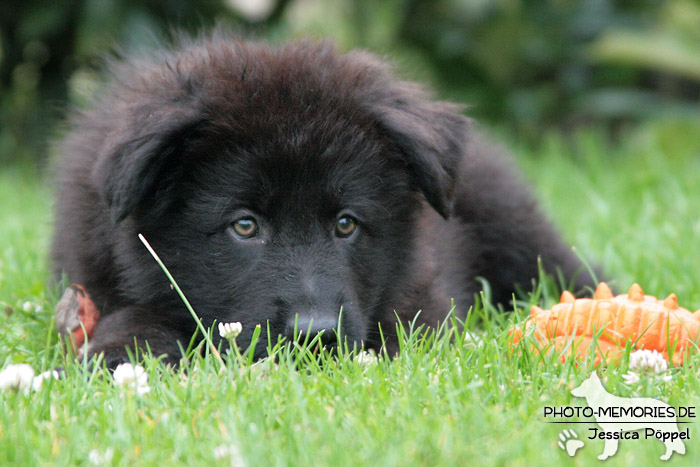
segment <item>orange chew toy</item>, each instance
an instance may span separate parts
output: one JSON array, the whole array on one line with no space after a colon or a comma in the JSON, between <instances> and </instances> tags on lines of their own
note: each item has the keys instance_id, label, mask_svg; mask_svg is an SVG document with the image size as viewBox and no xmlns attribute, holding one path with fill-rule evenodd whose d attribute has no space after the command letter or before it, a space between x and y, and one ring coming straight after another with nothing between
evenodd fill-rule
<instances>
[{"instance_id":1,"label":"orange chew toy","mask_svg":"<svg viewBox=\"0 0 700 467\"><path fill-rule=\"evenodd\" d=\"M600 282L592 299L576 299L568 290L562 293L560 302L547 311L535 305L531 308L530 317L525 325L526 332L535 327L533 334L539 346L538 351L555 349L566 356L574 352L577 358L585 358L589 355L594 336L599 336L596 345L596 364L616 359L629 341L633 349L655 350L663 354L668 361L671 352L673 364L681 364L692 348L697 348L700 331L700 309L694 313L678 306L676 295L672 294L662 301L653 296L645 295L638 284L633 284L628 293L614 296L606 283ZM516 329L513 333L513 343L522 341L522 330Z\"/></svg>"}]
</instances>

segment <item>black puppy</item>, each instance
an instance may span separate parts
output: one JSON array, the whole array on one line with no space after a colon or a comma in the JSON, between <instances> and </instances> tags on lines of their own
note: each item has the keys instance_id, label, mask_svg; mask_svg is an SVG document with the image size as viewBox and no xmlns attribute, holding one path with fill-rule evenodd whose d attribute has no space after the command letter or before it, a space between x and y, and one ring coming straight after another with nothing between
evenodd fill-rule
<instances>
[{"instance_id":1,"label":"black puppy","mask_svg":"<svg viewBox=\"0 0 700 467\"><path fill-rule=\"evenodd\" d=\"M342 308L342 338L376 348L380 345L380 324L392 353L396 348L395 317L410 321L421 310L419 321L433 326L446 316L453 298L463 318L478 289L477 275L489 280L495 301L507 303L517 283L527 289L537 274L538 255L549 272L560 271L580 289L593 282L547 221L529 193L505 161L470 131L470 123L453 104L432 101L419 86L395 79L387 65L365 52L338 53L331 44L302 41L278 48L236 40L219 33L148 58L113 65L111 84L89 109L75 116L62 146L53 249L54 271L85 287L103 314L90 342L89 354L104 352L110 366L124 359L134 339L174 362L180 358L178 342L188 342L195 328L192 318L136 235L142 232L158 252L205 324L240 321L244 331L237 341L245 347L257 323L276 335L290 336L294 327L323 333L328 343L337 342L334 331Z\"/></svg>"}]
</instances>

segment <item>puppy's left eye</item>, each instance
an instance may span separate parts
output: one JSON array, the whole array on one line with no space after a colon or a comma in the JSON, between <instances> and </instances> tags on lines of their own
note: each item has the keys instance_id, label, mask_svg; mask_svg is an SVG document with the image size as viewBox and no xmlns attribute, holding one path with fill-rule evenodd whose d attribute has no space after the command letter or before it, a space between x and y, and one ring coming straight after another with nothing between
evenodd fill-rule
<instances>
[{"instance_id":1,"label":"puppy's left eye","mask_svg":"<svg viewBox=\"0 0 700 467\"><path fill-rule=\"evenodd\" d=\"M352 235L356 229L357 223L352 217L344 216L337 220L335 231L336 235L341 238L346 238Z\"/></svg>"},{"instance_id":2,"label":"puppy's left eye","mask_svg":"<svg viewBox=\"0 0 700 467\"><path fill-rule=\"evenodd\" d=\"M258 230L257 224L255 220L249 217L245 217L237 220L233 222L232 227L234 231L237 236L243 239L248 239L253 237L257 234Z\"/></svg>"}]
</instances>

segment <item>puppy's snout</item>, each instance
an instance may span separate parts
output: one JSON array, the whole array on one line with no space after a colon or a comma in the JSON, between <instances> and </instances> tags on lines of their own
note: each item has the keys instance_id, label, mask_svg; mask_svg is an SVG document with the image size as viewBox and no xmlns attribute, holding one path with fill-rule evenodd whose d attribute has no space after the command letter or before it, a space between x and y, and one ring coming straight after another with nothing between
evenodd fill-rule
<instances>
[{"instance_id":1,"label":"puppy's snout","mask_svg":"<svg viewBox=\"0 0 700 467\"><path fill-rule=\"evenodd\" d=\"M319 339L323 346L327 346L334 345L337 341L337 333L338 316L331 314L324 314L308 312L309 313L298 313L290 315L287 319L285 334L290 340L300 340L304 341L308 338L310 340L320 335Z\"/></svg>"}]
</instances>

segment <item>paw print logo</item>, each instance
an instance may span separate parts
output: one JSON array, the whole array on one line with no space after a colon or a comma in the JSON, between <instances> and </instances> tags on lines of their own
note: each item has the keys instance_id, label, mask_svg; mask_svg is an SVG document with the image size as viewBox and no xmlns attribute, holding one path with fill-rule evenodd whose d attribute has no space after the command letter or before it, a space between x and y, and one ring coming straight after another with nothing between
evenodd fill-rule
<instances>
[{"instance_id":1,"label":"paw print logo","mask_svg":"<svg viewBox=\"0 0 700 467\"><path fill-rule=\"evenodd\" d=\"M565 450L570 457L574 456L578 450L584 446L584 442L578 439L577 433L573 430L564 429L559 435L558 446L563 450Z\"/></svg>"}]
</instances>

